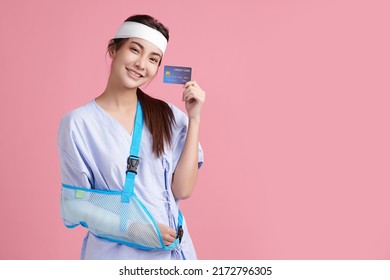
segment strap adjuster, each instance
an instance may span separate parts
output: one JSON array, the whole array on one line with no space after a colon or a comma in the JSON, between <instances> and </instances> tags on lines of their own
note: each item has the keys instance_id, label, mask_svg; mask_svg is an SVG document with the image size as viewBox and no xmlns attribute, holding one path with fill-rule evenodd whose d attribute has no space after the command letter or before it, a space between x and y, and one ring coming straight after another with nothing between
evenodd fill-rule
<instances>
[{"instance_id":1,"label":"strap adjuster","mask_svg":"<svg viewBox=\"0 0 390 280\"><path fill-rule=\"evenodd\" d=\"M138 164L139 166L139 161L138 157L130 156L129 156L127 160L127 169L126 173L128 172L132 172L136 174L137 174Z\"/></svg>"},{"instance_id":2,"label":"strap adjuster","mask_svg":"<svg viewBox=\"0 0 390 280\"><path fill-rule=\"evenodd\" d=\"M177 234L177 237L175 237L179 239L179 243L181 243L183 235L184 235L184 231L182 227L183 226L179 226Z\"/></svg>"}]
</instances>

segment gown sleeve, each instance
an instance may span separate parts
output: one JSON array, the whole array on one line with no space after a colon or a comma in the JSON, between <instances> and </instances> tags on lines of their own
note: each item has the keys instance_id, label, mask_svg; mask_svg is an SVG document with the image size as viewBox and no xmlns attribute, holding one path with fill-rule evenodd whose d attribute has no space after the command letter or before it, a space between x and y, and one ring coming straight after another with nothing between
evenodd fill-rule
<instances>
[{"instance_id":1,"label":"gown sleeve","mask_svg":"<svg viewBox=\"0 0 390 280\"><path fill-rule=\"evenodd\" d=\"M187 115L176 107L171 105L175 118L176 123L173 127L173 170L175 170L181 156L182 150L183 150L186 138L188 126L188 119ZM204 161L204 155L202 147L200 143L198 145L198 168L200 168Z\"/></svg>"},{"instance_id":2,"label":"gown sleeve","mask_svg":"<svg viewBox=\"0 0 390 280\"><path fill-rule=\"evenodd\" d=\"M83 146L77 143L83 140L80 131L81 125L73 118L71 113L63 118L60 124L58 134L58 145L60 164L60 171L62 184L80 188L92 189L93 185L93 174L87 163L85 155L83 152ZM75 191L71 189L62 188L61 199L61 212L64 223L67 227L73 227L77 225L82 221L90 227L96 227L98 222L103 229L113 226L112 222L119 220L118 215L97 206L87 200L79 199L75 199Z\"/></svg>"}]
</instances>

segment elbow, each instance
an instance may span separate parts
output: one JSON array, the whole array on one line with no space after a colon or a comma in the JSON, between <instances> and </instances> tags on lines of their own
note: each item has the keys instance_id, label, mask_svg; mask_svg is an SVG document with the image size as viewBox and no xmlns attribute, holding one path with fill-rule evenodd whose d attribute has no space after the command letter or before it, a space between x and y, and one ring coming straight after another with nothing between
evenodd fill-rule
<instances>
[{"instance_id":1,"label":"elbow","mask_svg":"<svg viewBox=\"0 0 390 280\"><path fill-rule=\"evenodd\" d=\"M189 198L192 194L194 189L194 184L187 182L182 182L180 185L177 181L172 183L172 192L175 198L175 199L182 200Z\"/></svg>"},{"instance_id":2,"label":"elbow","mask_svg":"<svg viewBox=\"0 0 390 280\"><path fill-rule=\"evenodd\" d=\"M182 200L188 199L192 194L192 190L190 191L188 190L184 191L186 190L182 190L180 191L173 191L173 196L174 194L175 199Z\"/></svg>"},{"instance_id":3,"label":"elbow","mask_svg":"<svg viewBox=\"0 0 390 280\"><path fill-rule=\"evenodd\" d=\"M195 187L197 175L197 171L196 173L191 175L193 176L178 176L178 174L174 174L171 187L175 199L182 200L189 198L192 194Z\"/></svg>"}]
</instances>

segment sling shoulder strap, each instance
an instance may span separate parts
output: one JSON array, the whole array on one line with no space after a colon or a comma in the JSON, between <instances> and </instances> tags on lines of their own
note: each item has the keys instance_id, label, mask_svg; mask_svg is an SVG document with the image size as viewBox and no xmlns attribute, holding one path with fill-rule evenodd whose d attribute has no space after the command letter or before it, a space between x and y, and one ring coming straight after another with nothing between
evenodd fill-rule
<instances>
[{"instance_id":1,"label":"sling shoulder strap","mask_svg":"<svg viewBox=\"0 0 390 280\"><path fill-rule=\"evenodd\" d=\"M121 201L124 203L130 203L130 198L134 191L134 186L135 176L136 176L139 163L139 151L141 143L142 133L144 123L143 116L142 108L139 101L137 103L136 113L133 131L132 141L130 149L130 153L127 162L127 167L125 183L122 194Z\"/></svg>"}]
</instances>

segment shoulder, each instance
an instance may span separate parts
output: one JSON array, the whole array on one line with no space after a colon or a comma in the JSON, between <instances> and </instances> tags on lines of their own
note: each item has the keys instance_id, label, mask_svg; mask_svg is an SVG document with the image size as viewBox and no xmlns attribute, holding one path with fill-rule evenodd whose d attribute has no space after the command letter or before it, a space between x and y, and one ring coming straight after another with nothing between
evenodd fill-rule
<instances>
[{"instance_id":1,"label":"shoulder","mask_svg":"<svg viewBox=\"0 0 390 280\"><path fill-rule=\"evenodd\" d=\"M171 103L163 100L152 97L142 91L138 91L138 96L140 100L145 114L150 117L152 115L155 117L161 118L166 120L174 126L183 126L187 125L188 120L187 119L187 115L177 107Z\"/></svg>"},{"instance_id":2,"label":"shoulder","mask_svg":"<svg viewBox=\"0 0 390 280\"><path fill-rule=\"evenodd\" d=\"M94 101L91 101L87 103L66 113L62 118L60 122L60 130L63 129L69 129L71 130L81 126L83 126L90 120L94 118L94 108L93 110L94 105Z\"/></svg>"},{"instance_id":3,"label":"shoulder","mask_svg":"<svg viewBox=\"0 0 390 280\"><path fill-rule=\"evenodd\" d=\"M60 122L58 130L58 143L60 147L66 147L78 141L78 139L83 139L86 133L89 134L89 131L95 127L97 122L99 122L95 106L94 101L90 101L84 105L70 111L63 116Z\"/></svg>"},{"instance_id":4,"label":"shoulder","mask_svg":"<svg viewBox=\"0 0 390 280\"><path fill-rule=\"evenodd\" d=\"M168 105L171 109L175 118L175 120L176 126L183 127L183 126L187 126L188 120L188 118L186 114L181 110L177 107L171 103L167 102Z\"/></svg>"}]
</instances>

